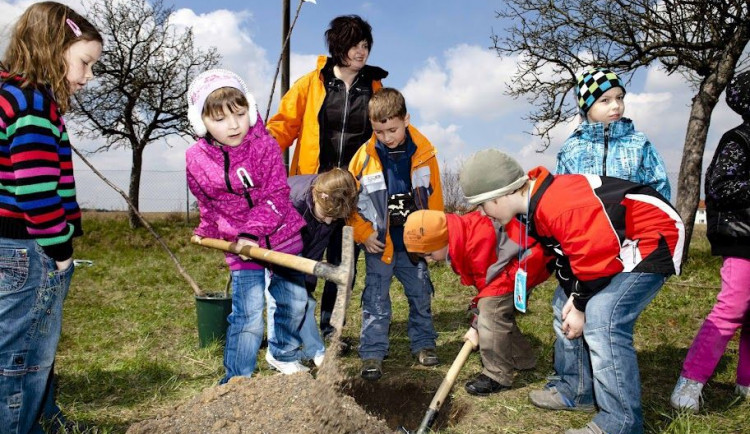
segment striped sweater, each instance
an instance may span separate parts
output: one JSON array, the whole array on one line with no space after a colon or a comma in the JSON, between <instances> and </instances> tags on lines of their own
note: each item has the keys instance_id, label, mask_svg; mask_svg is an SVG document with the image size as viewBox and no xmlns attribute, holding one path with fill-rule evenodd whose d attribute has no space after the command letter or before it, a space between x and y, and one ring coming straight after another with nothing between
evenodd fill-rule
<instances>
[{"instance_id":1,"label":"striped sweater","mask_svg":"<svg viewBox=\"0 0 750 434\"><path fill-rule=\"evenodd\" d=\"M49 257L61 261L73 257L72 237L82 235L80 220L81 212L76 199L71 149L66 129L58 107L48 90L32 86L21 88L21 79L0 71L0 238L34 239Z\"/></svg>"}]
</instances>

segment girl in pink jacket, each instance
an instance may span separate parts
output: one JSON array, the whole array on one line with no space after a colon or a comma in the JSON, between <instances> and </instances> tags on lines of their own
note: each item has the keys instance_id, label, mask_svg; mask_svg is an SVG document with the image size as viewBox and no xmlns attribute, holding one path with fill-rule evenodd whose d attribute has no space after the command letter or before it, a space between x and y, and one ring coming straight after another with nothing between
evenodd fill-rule
<instances>
[{"instance_id":1,"label":"girl in pink jacket","mask_svg":"<svg viewBox=\"0 0 750 434\"><path fill-rule=\"evenodd\" d=\"M299 254L302 248L301 229L306 223L293 207L279 146L267 132L258 113L254 99L241 79L230 71L217 69L204 72L193 81L188 91L188 118L199 139L186 153L188 186L198 201L201 219L194 233L199 236L223 239L243 245L252 245L290 254ZM222 384L234 376L251 376L256 366L257 354L264 334L263 313L264 307L265 269L269 270L271 277L269 289L277 304L274 316L274 331L267 359L273 367L286 374L308 370L298 362L301 342L299 332L304 316L307 299L303 274L227 253L226 260L231 272L233 298L224 354L225 375Z\"/></svg>"}]
</instances>

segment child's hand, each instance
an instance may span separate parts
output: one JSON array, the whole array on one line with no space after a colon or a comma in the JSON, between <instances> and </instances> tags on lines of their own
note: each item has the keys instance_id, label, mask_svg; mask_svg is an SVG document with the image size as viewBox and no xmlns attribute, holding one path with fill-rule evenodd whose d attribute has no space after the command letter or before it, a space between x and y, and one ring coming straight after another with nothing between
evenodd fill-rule
<instances>
[{"instance_id":1,"label":"child's hand","mask_svg":"<svg viewBox=\"0 0 750 434\"><path fill-rule=\"evenodd\" d=\"M243 238L239 238L236 243L238 246L242 247L246 246L259 247L259 244L251 240ZM244 255L239 255L242 260L248 261L253 259Z\"/></svg>"},{"instance_id":2,"label":"child's hand","mask_svg":"<svg viewBox=\"0 0 750 434\"><path fill-rule=\"evenodd\" d=\"M577 309L573 304L573 298L571 295L563 308L562 315L563 322L562 327L562 331L566 338L570 340L575 339L582 336L585 323L585 314Z\"/></svg>"},{"instance_id":3,"label":"child's hand","mask_svg":"<svg viewBox=\"0 0 750 434\"><path fill-rule=\"evenodd\" d=\"M464 337L464 341L470 341L473 345L475 350L477 349L479 344L478 339L478 331L474 327L470 327L468 331L465 333Z\"/></svg>"},{"instance_id":4,"label":"child's hand","mask_svg":"<svg viewBox=\"0 0 750 434\"><path fill-rule=\"evenodd\" d=\"M369 253L382 253L384 250L385 244L381 242L377 239L378 232L374 231L363 243L365 250Z\"/></svg>"}]
</instances>

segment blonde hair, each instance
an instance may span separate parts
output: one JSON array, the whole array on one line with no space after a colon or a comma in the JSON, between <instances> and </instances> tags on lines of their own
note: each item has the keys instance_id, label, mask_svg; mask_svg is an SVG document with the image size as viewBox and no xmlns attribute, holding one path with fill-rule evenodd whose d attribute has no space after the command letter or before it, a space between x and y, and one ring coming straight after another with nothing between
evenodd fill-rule
<instances>
[{"instance_id":1,"label":"blonde hair","mask_svg":"<svg viewBox=\"0 0 750 434\"><path fill-rule=\"evenodd\" d=\"M315 204L319 205L324 216L336 219L348 217L357 205L358 193L355 179L351 173L346 170L339 168L334 168L329 171L319 174L313 183L312 188L313 200Z\"/></svg>"},{"instance_id":2,"label":"blonde hair","mask_svg":"<svg viewBox=\"0 0 750 434\"><path fill-rule=\"evenodd\" d=\"M369 102L368 107L370 121L385 123L390 119L396 117L402 120L406 118L407 110L404 97L399 91L393 88L384 87L374 93Z\"/></svg>"},{"instance_id":3,"label":"blonde hair","mask_svg":"<svg viewBox=\"0 0 750 434\"><path fill-rule=\"evenodd\" d=\"M23 86L49 86L60 110L63 114L69 107L71 92L66 78L68 66L64 57L66 50L77 41L96 41L103 43L102 35L91 23L68 6L55 2L41 2L29 6L16 23L1 66L10 74L23 77L24 81ZM78 36L75 31L81 31Z\"/></svg>"},{"instance_id":4,"label":"blonde hair","mask_svg":"<svg viewBox=\"0 0 750 434\"><path fill-rule=\"evenodd\" d=\"M227 108L230 112L235 113L243 109L249 109L249 103L245 95L241 90L231 87L222 87L211 92L205 101L201 115L207 117L214 119L224 116L224 108Z\"/></svg>"}]
</instances>

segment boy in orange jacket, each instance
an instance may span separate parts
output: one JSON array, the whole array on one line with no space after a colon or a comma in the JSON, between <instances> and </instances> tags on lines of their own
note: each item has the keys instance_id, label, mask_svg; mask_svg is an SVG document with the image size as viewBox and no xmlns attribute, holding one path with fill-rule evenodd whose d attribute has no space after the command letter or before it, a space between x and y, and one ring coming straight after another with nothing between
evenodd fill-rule
<instances>
[{"instance_id":1,"label":"boy in orange jacket","mask_svg":"<svg viewBox=\"0 0 750 434\"><path fill-rule=\"evenodd\" d=\"M407 332L410 340L410 350L420 364L427 366L437 365L439 361L435 349L437 334L434 329L431 310L432 285L425 260L411 262L403 243L403 225L408 214L415 209L443 209L442 193L436 152L429 140L410 124L404 97L397 89L383 88L371 97L368 108L374 134L368 142L363 144L351 160L349 170L355 177L359 186L358 209L348 220L354 231L354 241L361 244L365 251L366 269L365 286L362 296L362 327L360 338L359 354L362 361L361 377L368 380L378 380L382 375L382 361L389 351L389 333L391 318L390 284L394 276L402 283L409 305Z\"/></svg>"},{"instance_id":2,"label":"boy in orange jacket","mask_svg":"<svg viewBox=\"0 0 750 434\"><path fill-rule=\"evenodd\" d=\"M533 369L537 361L531 346L518 328L515 320L514 287L516 273L520 268L528 271L527 288L531 288L545 281L550 275L545 265L553 258L544 252L536 241L530 240L528 248L521 253L520 265L517 253L520 249L523 225L515 218L504 228L477 211L463 215L449 214L438 211L422 210L413 213L408 217L404 229L404 242L408 251L436 261L447 260L455 273L460 276L462 284L475 287L478 291L471 304L473 310L478 311L471 328L464 338L479 346L483 369L479 375L465 384L466 391L473 395L483 396L509 389L512 383L514 370Z\"/></svg>"}]
</instances>

